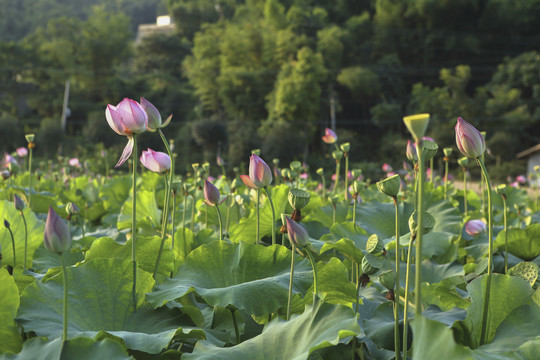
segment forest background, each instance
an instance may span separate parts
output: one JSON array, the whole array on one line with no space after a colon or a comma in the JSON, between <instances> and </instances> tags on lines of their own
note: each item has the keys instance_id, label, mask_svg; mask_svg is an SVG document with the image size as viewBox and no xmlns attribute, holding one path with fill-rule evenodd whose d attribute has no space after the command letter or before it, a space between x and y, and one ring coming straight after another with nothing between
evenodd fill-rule
<instances>
[{"instance_id":1,"label":"forest background","mask_svg":"<svg viewBox=\"0 0 540 360\"><path fill-rule=\"evenodd\" d=\"M24 133L37 133L37 156L50 157L59 153L86 158L96 156L105 145L117 155L109 144L117 144L119 155L125 142L107 126L104 111L107 104L116 104L125 97L137 99L143 95L165 115L174 114L166 136L176 138L177 169L188 170L192 162L210 161L213 165L219 152L229 167L246 164L251 149L260 148L267 162L280 157L282 166L295 159L307 161L313 168L332 165L327 146L320 139L335 113L339 142L351 141L351 166L374 170L384 161L398 167L403 159L407 135L401 117L421 111L432 114L428 134L442 147L455 146L453 126L459 115L486 132L493 177L501 179L525 172L525 161L516 161L516 153L540 142L540 0L95 0L0 0L0 150L10 152L25 144ZM155 23L156 16L170 14L176 26L173 34L148 36L135 45L138 24ZM69 115L65 133L60 126L65 82L70 79ZM162 150L157 136L142 135L143 146Z\"/></svg>"}]
</instances>

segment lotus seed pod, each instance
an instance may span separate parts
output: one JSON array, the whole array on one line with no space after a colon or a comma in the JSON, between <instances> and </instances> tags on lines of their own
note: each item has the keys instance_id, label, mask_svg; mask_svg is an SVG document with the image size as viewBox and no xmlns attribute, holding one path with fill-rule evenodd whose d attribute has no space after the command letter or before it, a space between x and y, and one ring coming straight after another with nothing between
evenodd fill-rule
<instances>
[{"instance_id":1,"label":"lotus seed pod","mask_svg":"<svg viewBox=\"0 0 540 360\"><path fill-rule=\"evenodd\" d=\"M356 194L358 194L361 190L365 189L366 185L366 183L362 181L355 180L353 183L353 189Z\"/></svg>"},{"instance_id":2,"label":"lotus seed pod","mask_svg":"<svg viewBox=\"0 0 540 360\"><path fill-rule=\"evenodd\" d=\"M468 159L470 158L465 157L461 157L463 158L458 159L458 164L462 167L467 167L468 163Z\"/></svg>"},{"instance_id":3,"label":"lotus seed pod","mask_svg":"<svg viewBox=\"0 0 540 360\"><path fill-rule=\"evenodd\" d=\"M35 134L26 134L25 137L28 143L33 143L35 138Z\"/></svg>"},{"instance_id":4,"label":"lotus seed pod","mask_svg":"<svg viewBox=\"0 0 540 360\"><path fill-rule=\"evenodd\" d=\"M423 234L429 233L431 230L435 225L436 221L430 213L426 212L424 212L423 221L423 227L422 225L423 230ZM418 215L417 211L414 211L411 215L408 222L409 226L409 229L411 233L411 237L413 237L417 235L417 215Z\"/></svg>"},{"instance_id":5,"label":"lotus seed pod","mask_svg":"<svg viewBox=\"0 0 540 360\"><path fill-rule=\"evenodd\" d=\"M368 239L366 245L366 251L374 255L377 255L382 253L384 249L384 245L383 241L379 238L377 234L372 234Z\"/></svg>"},{"instance_id":6,"label":"lotus seed pod","mask_svg":"<svg viewBox=\"0 0 540 360\"><path fill-rule=\"evenodd\" d=\"M251 153L255 155L260 156L261 150L259 149L254 149L250 151L252 152Z\"/></svg>"},{"instance_id":7,"label":"lotus seed pod","mask_svg":"<svg viewBox=\"0 0 540 360\"><path fill-rule=\"evenodd\" d=\"M384 266L384 265L383 261L376 256L371 254L366 254L362 260L361 266L362 268L362 272L367 275L371 275L375 274L378 270Z\"/></svg>"},{"instance_id":8,"label":"lotus seed pod","mask_svg":"<svg viewBox=\"0 0 540 360\"><path fill-rule=\"evenodd\" d=\"M532 286L533 286L538 278L539 274L539 270L538 266L534 263L530 262L520 262L515 266L508 270L507 275L516 276L521 278L525 280Z\"/></svg>"},{"instance_id":9,"label":"lotus seed pod","mask_svg":"<svg viewBox=\"0 0 540 360\"><path fill-rule=\"evenodd\" d=\"M411 115L404 117L403 120L406 126L417 142L424 137L426 131L429 124L430 115L426 113L422 113L424 114L419 114Z\"/></svg>"},{"instance_id":10,"label":"lotus seed pod","mask_svg":"<svg viewBox=\"0 0 540 360\"><path fill-rule=\"evenodd\" d=\"M329 198L332 204L333 205L337 205L339 198L337 195L334 195Z\"/></svg>"},{"instance_id":11,"label":"lotus seed pod","mask_svg":"<svg viewBox=\"0 0 540 360\"><path fill-rule=\"evenodd\" d=\"M506 184L500 184L502 185L498 185L495 189L496 193L502 196L502 197L506 197L507 195L508 188Z\"/></svg>"},{"instance_id":12,"label":"lotus seed pod","mask_svg":"<svg viewBox=\"0 0 540 360\"><path fill-rule=\"evenodd\" d=\"M447 148L443 148L443 152L446 157L452 156L451 155L453 151L453 149L449 147L445 147Z\"/></svg>"},{"instance_id":13,"label":"lotus seed pod","mask_svg":"<svg viewBox=\"0 0 540 360\"><path fill-rule=\"evenodd\" d=\"M20 211L21 211L25 208L25 204L24 202L19 196L15 195L14 195L14 202L15 208Z\"/></svg>"},{"instance_id":14,"label":"lotus seed pod","mask_svg":"<svg viewBox=\"0 0 540 360\"><path fill-rule=\"evenodd\" d=\"M290 166L291 170L295 171L299 171L302 167L302 165L300 161L295 160L290 163Z\"/></svg>"},{"instance_id":15,"label":"lotus seed pod","mask_svg":"<svg viewBox=\"0 0 540 360\"><path fill-rule=\"evenodd\" d=\"M436 154L438 150L438 145L433 142L429 141L424 141L422 142L423 160L427 162L432 159Z\"/></svg>"},{"instance_id":16,"label":"lotus seed pod","mask_svg":"<svg viewBox=\"0 0 540 360\"><path fill-rule=\"evenodd\" d=\"M324 174L324 169L321 167L320 169L319 167L316 171L316 172L319 176L323 176Z\"/></svg>"},{"instance_id":17,"label":"lotus seed pod","mask_svg":"<svg viewBox=\"0 0 540 360\"><path fill-rule=\"evenodd\" d=\"M309 203L310 199L310 193L306 191L300 189L294 188L289 191L288 198L289 203L293 209L297 210L301 210L303 208Z\"/></svg>"},{"instance_id":18,"label":"lotus seed pod","mask_svg":"<svg viewBox=\"0 0 540 360\"><path fill-rule=\"evenodd\" d=\"M198 163L194 163L193 162L192 167L195 172L196 174L198 170L200 166L200 164Z\"/></svg>"},{"instance_id":19,"label":"lotus seed pod","mask_svg":"<svg viewBox=\"0 0 540 360\"><path fill-rule=\"evenodd\" d=\"M392 176L380 181L376 183L378 190L382 193L393 198L395 198L399 192L401 186L401 182L400 178L398 174L396 174Z\"/></svg>"},{"instance_id":20,"label":"lotus seed pod","mask_svg":"<svg viewBox=\"0 0 540 360\"><path fill-rule=\"evenodd\" d=\"M340 149L345 153L349 153L350 149L350 143L346 142L348 143L344 143L340 145Z\"/></svg>"},{"instance_id":21,"label":"lotus seed pod","mask_svg":"<svg viewBox=\"0 0 540 360\"><path fill-rule=\"evenodd\" d=\"M355 169L351 170L352 175L354 179L358 179L362 174L362 170L360 169Z\"/></svg>"},{"instance_id":22,"label":"lotus seed pod","mask_svg":"<svg viewBox=\"0 0 540 360\"><path fill-rule=\"evenodd\" d=\"M342 159L343 155L343 152L339 150L334 150L332 153L332 157L336 160L338 160Z\"/></svg>"}]
</instances>

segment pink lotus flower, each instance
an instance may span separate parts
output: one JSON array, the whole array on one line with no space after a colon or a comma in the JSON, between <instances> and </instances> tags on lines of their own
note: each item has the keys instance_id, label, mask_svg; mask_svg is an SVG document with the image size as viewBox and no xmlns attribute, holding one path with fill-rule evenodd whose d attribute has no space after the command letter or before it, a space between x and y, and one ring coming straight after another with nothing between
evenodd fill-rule
<instances>
[{"instance_id":1,"label":"pink lotus flower","mask_svg":"<svg viewBox=\"0 0 540 360\"><path fill-rule=\"evenodd\" d=\"M258 155L252 154L250 158L249 171L249 175L240 175L241 178L245 185L251 188L259 189L267 186L271 183L272 179L272 173L269 167Z\"/></svg>"},{"instance_id":2,"label":"pink lotus flower","mask_svg":"<svg viewBox=\"0 0 540 360\"><path fill-rule=\"evenodd\" d=\"M486 149L486 145L484 137L482 135L476 128L460 117L458 117L456 127L455 125L456 142L458 149L467 157L476 159L483 155Z\"/></svg>"},{"instance_id":3,"label":"pink lotus flower","mask_svg":"<svg viewBox=\"0 0 540 360\"><path fill-rule=\"evenodd\" d=\"M285 217L286 221L287 231L290 241L297 247L303 247L309 243L309 236L306 229L304 227L288 217Z\"/></svg>"},{"instance_id":4,"label":"pink lotus flower","mask_svg":"<svg viewBox=\"0 0 540 360\"><path fill-rule=\"evenodd\" d=\"M161 128L166 127L170 122L172 118L172 113L162 125L162 119L160 114L156 107L151 103L147 100L141 96L140 103L148 117L148 121L147 130L151 132L154 132Z\"/></svg>"},{"instance_id":5,"label":"pink lotus flower","mask_svg":"<svg viewBox=\"0 0 540 360\"><path fill-rule=\"evenodd\" d=\"M335 132L329 128L326 128L325 131L325 136L322 137L322 139L325 143L330 144L332 144L336 142L338 138Z\"/></svg>"},{"instance_id":6,"label":"pink lotus flower","mask_svg":"<svg viewBox=\"0 0 540 360\"><path fill-rule=\"evenodd\" d=\"M301 179L303 179L307 180L309 177L308 173L301 173L300 176Z\"/></svg>"},{"instance_id":7,"label":"pink lotus flower","mask_svg":"<svg viewBox=\"0 0 540 360\"><path fill-rule=\"evenodd\" d=\"M508 185L515 188L519 188L519 183L516 181L513 182Z\"/></svg>"},{"instance_id":8,"label":"pink lotus flower","mask_svg":"<svg viewBox=\"0 0 540 360\"><path fill-rule=\"evenodd\" d=\"M19 157L24 157L28 155L28 151L26 147L20 147L16 149L16 152Z\"/></svg>"},{"instance_id":9,"label":"pink lotus flower","mask_svg":"<svg viewBox=\"0 0 540 360\"><path fill-rule=\"evenodd\" d=\"M205 179L204 192L204 203L209 206L215 206L221 204L226 198L226 197L221 200L220 199L221 196L219 191L216 186L211 183L210 181L206 180Z\"/></svg>"},{"instance_id":10,"label":"pink lotus flower","mask_svg":"<svg viewBox=\"0 0 540 360\"><path fill-rule=\"evenodd\" d=\"M80 162L79 162L78 158L72 158L68 160L68 163L70 166L80 168L81 166Z\"/></svg>"},{"instance_id":11,"label":"pink lotus flower","mask_svg":"<svg viewBox=\"0 0 540 360\"><path fill-rule=\"evenodd\" d=\"M150 149L146 150L148 151L143 151L140 160L143 165L149 170L158 173L163 173L171 168L171 160L168 154L161 152L157 152Z\"/></svg>"},{"instance_id":12,"label":"pink lotus flower","mask_svg":"<svg viewBox=\"0 0 540 360\"><path fill-rule=\"evenodd\" d=\"M12 156L6 153L5 152L4 159L4 167L9 167L10 163L11 164L17 165L17 163L16 159Z\"/></svg>"},{"instance_id":13,"label":"pink lotus flower","mask_svg":"<svg viewBox=\"0 0 540 360\"><path fill-rule=\"evenodd\" d=\"M387 163L384 163L382 166L382 170L387 173L393 171L392 167Z\"/></svg>"},{"instance_id":14,"label":"pink lotus flower","mask_svg":"<svg viewBox=\"0 0 540 360\"><path fill-rule=\"evenodd\" d=\"M389 172L385 175L388 177L390 177L396 175L396 173L392 171Z\"/></svg>"},{"instance_id":15,"label":"pink lotus flower","mask_svg":"<svg viewBox=\"0 0 540 360\"><path fill-rule=\"evenodd\" d=\"M486 224L481 220L471 220L466 223L464 228L465 228L466 233L470 235L471 236L476 236L485 231L486 229Z\"/></svg>"},{"instance_id":16,"label":"pink lotus flower","mask_svg":"<svg viewBox=\"0 0 540 360\"><path fill-rule=\"evenodd\" d=\"M131 155L134 143L133 134L145 132L148 125L148 117L143 107L137 102L128 98L124 98L117 106L108 105L106 111L106 117L109 125L117 134L129 137L128 138L128 143L124 149L123 153L115 167L121 166Z\"/></svg>"},{"instance_id":17,"label":"pink lotus flower","mask_svg":"<svg viewBox=\"0 0 540 360\"><path fill-rule=\"evenodd\" d=\"M223 159L219 154L216 159L216 164L221 167L221 166L225 166L223 165L225 164Z\"/></svg>"},{"instance_id":18,"label":"pink lotus flower","mask_svg":"<svg viewBox=\"0 0 540 360\"><path fill-rule=\"evenodd\" d=\"M45 225L44 234L44 244L45 248L51 252L61 254L71 246L71 236L68 228L66 224L56 212L50 206L49 209Z\"/></svg>"},{"instance_id":19,"label":"pink lotus flower","mask_svg":"<svg viewBox=\"0 0 540 360\"><path fill-rule=\"evenodd\" d=\"M518 175L517 177L516 175L516 181L521 184L525 184L527 181L526 177L522 175Z\"/></svg>"}]
</instances>

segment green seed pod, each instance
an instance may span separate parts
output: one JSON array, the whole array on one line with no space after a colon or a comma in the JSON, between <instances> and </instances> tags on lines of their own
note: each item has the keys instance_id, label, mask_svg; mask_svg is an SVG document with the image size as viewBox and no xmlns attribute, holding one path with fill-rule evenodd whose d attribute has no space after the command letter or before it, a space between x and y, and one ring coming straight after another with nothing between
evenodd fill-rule
<instances>
[{"instance_id":1,"label":"green seed pod","mask_svg":"<svg viewBox=\"0 0 540 360\"><path fill-rule=\"evenodd\" d=\"M467 167L469 159L467 157L463 157L457 160L458 164L462 167Z\"/></svg>"},{"instance_id":2,"label":"green seed pod","mask_svg":"<svg viewBox=\"0 0 540 360\"><path fill-rule=\"evenodd\" d=\"M423 224L422 229L423 227L423 234L425 234L429 232L434 226L436 222L432 215L428 212L424 212L423 220ZM411 236L416 236L417 228L417 213L416 211L410 216L409 220L408 225L409 223L409 229L411 233Z\"/></svg>"},{"instance_id":3,"label":"green seed pod","mask_svg":"<svg viewBox=\"0 0 540 360\"><path fill-rule=\"evenodd\" d=\"M344 143L340 145L340 149L345 153L349 153L350 149L350 143L346 142L348 143Z\"/></svg>"},{"instance_id":4,"label":"green seed pod","mask_svg":"<svg viewBox=\"0 0 540 360\"><path fill-rule=\"evenodd\" d=\"M534 263L530 262L522 262L508 270L507 275L515 276L520 277L528 282L532 286L534 285L539 275L539 270L538 266Z\"/></svg>"},{"instance_id":5,"label":"green seed pod","mask_svg":"<svg viewBox=\"0 0 540 360\"><path fill-rule=\"evenodd\" d=\"M338 203L339 197L336 195L334 195L329 198L332 204L332 205L336 205Z\"/></svg>"},{"instance_id":6,"label":"green seed pod","mask_svg":"<svg viewBox=\"0 0 540 360\"><path fill-rule=\"evenodd\" d=\"M377 255L382 253L384 249L384 245L383 241L379 238L377 234L372 234L368 239L366 245L366 251L374 255Z\"/></svg>"},{"instance_id":7,"label":"green seed pod","mask_svg":"<svg viewBox=\"0 0 540 360\"><path fill-rule=\"evenodd\" d=\"M430 119L430 115L426 113L418 114L406 116L403 119L406 126L415 139L417 141L423 138L427 129Z\"/></svg>"},{"instance_id":8,"label":"green seed pod","mask_svg":"<svg viewBox=\"0 0 540 360\"><path fill-rule=\"evenodd\" d=\"M210 168L210 163L208 162L204 162L202 165L202 167L204 171L204 172L208 173Z\"/></svg>"},{"instance_id":9,"label":"green seed pod","mask_svg":"<svg viewBox=\"0 0 540 360\"><path fill-rule=\"evenodd\" d=\"M380 269L384 266L384 264L382 260L376 256L371 254L365 254L364 259L363 257L361 265L362 268L362 272L367 275L372 275L374 274Z\"/></svg>"},{"instance_id":10,"label":"green seed pod","mask_svg":"<svg viewBox=\"0 0 540 360\"><path fill-rule=\"evenodd\" d=\"M324 174L324 169L321 167L320 169L319 167L316 171L316 172L319 176L323 176Z\"/></svg>"},{"instance_id":11,"label":"green seed pod","mask_svg":"<svg viewBox=\"0 0 540 360\"><path fill-rule=\"evenodd\" d=\"M362 175L362 170L360 169L355 169L351 170L352 175L354 179L356 179Z\"/></svg>"},{"instance_id":12,"label":"green seed pod","mask_svg":"<svg viewBox=\"0 0 540 360\"><path fill-rule=\"evenodd\" d=\"M300 161L295 160L290 163L290 166L291 170L295 171L299 171L302 167L302 165Z\"/></svg>"},{"instance_id":13,"label":"green seed pod","mask_svg":"<svg viewBox=\"0 0 540 360\"><path fill-rule=\"evenodd\" d=\"M356 180L356 181L353 182L353 188L354 192L358 194L361 190L365 189L366 185L366 183L365 182Z\"/></svg>"},{"instance_id":14,"label":"green seed pod","mask_svg":"<svg viewBox=\"0 0 540 360\"><path fill-rule=\"evenodd\" d=\"M401 186L401 182L400 178L398 174L396 174L392 176L380 181L376 183L378 190L382 193L393 198L396 197L399 192Z\"/></svg>"},{"instance_id":15,"label":"green seed pod","mask_svg":"<svg viewBox=\"0 0 540 360\"><path fill-rule=\"evenodd\" d=\"M451 155L453 151L453 149L449 147L445 147L447 148L443 148L443 152L446 157L452 156Z\"/></svg>"},{"instance_id":16,"label":"green seed pod","mask_svg":"<svg viewBox=\"0 0 540 360\"><path fill-rule=\"evenodd\" d=\"M385 288L389 290L393 290L395 288L396 280L396 276L394 271L393 270L389 270L385 272L384 272L379 275L379 281Z\"/></svg>"},{"instance_id":17,"label":"green seed pod","mask_svg":"<svg viewBox=\"0 0 540 360\"><path fill-rule=\"evenodd\" d=\"M300 189L294 188L289 191L288 198L289 203L293 209L297 210L301 210L303 208L309 203L310 199L310 193L306 191Z\"/></svg>"},{"instance_id":18,"label":"green seed pod","mask_svg":"<svg viewBox=\"0 0 540 360\"><path fill-rule=\"evenodd\" d=\"M195 173L197 173L198 170L200 165L199 163L194 163L193 162L192 167Z\"/></svg>"},{"instance_id":19,"label":"green seed pod","mask_svg":"<svg viewBox=\"0 0 540 360\"><path fill-rule=\"evenodd\" d=\"M508 189L506 184L500 184L502 185L498 185L495 189L496 193L500 195L501 196L506 197Z\"/></svg>"},{"instance_id":20,"label":"green seed pod","mask_svg":"<svg viewBox=\"0 0 540 360\"><path fill-rule=\"evenodd\" d=\"M433 142L426 140L425 139L422 143L423 156L423 160L427 162L428 161L432 159L436 154L438 150L438 145Z\"/></svg>"},{"instance_id":21,"label":"green seed pod","mask_svg":"<svg viewBox=\"0 0 540 360\"><path fill-rule=\"evenodd\" d=\"M336 160L340 160L343 156L343 152L339 150L334 150L332 153L332 157Z\"/></svg>"},{"instance_id":22,"label":"green seed pod","mask_svg":"<svg viewBox=\"0 0 540 360\"><path fill-rule=\"evenodd\" d=\"M260 154L261 150L259 149L254 149L250 151L252 152L251 153L256 155L259 156L260 156Z\"/></svg>"},{"instance_id":23,"label":"green seed pod","mask_svg":"<svg viewBox=\"0 0 540 360\"><path fill-rule=\"evenodd\" d=\"M28 143L32 143L33 142L35 138L35 134L26 134L25 137Z\"/></svg>"},{"instance_id":24,"label":"green seed pod","mask_svg":"<svg viewBox=\"0 0 540 360\"><path fill-rule=\"evenodd\" d=\"M282 177L289 179L293 178L292 177L292 172L291 170L287 168L283 168L282 170L281 168L281 173Z\"/></svg>"}]
</instances>

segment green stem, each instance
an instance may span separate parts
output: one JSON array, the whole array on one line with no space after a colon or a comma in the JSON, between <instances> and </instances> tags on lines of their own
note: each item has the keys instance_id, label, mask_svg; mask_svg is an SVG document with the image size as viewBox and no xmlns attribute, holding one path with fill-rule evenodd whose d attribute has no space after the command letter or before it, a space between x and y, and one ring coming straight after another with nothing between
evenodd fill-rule
<instances>
[{"instance_id":1,"label":"green stem","mask_svg":"<svg viewBox=\"0 0 540 360\"><path fill-rule=\"evenodd\" d=\"M32 164L33 150L31 146L29 146L29 153L28 172L29 177L28 182L28 202L29 208L31 205L31 193L32 173Z\"/></svg>"},{"instance_id":2,"label":"green stem","mask_svg":"<svg viewBox=\"0 0 540 360\"><path fill-rule=\"evenodd\" d=\"M444 199L447 199L447 189L448 177L449 165L449 161L445 161L445 168L444 185Z\"/></svg>"},{"instance_id":3,"label":"green stem","mask_svg":"<svg viewBox=\"0 0 540 360\"><path fill-rule=\"evenodd\" d=\"M433 169L434 165L434 161L433 156L430 160L430 182L433 183L433 173L434 173Z\"/></svg>"},{"instance_id":4,"label":"green stem","mask_svg":"<svg viewBox=\"0 0 540 360\"><path fill-rule=\"evenodd\" d=\"M485 344L487 341L489 331L488 324L488 316L489 312L488 309L490 300L490 296L492 272L492 256L493 244L492 221L492 197L491 184L489 176L482 158L478 158L477 160L481 168L486 184L487 189L488 207L487 211L488 215L488 268L486 289L484 299L480 344L481 345Z\"/></svg>"},{"instance_id":5,"label":"green stem","mask_svg":"<svg viewBox=\"0 0 540 360\"><path fill-rule=\"evenodd\" d=\"M276 224L275 217L275 211L272 199L271 198L270 192L269 192L267 187L264 187L264 189L268 197L269 202L271 207L272 213L272 245L276 245L275 222Z\"/></svg>"},{"instance_id":6,"label":"green stem","mask_svg":"<svg viewBox=\"0 0 540 360\"><path fill-rule=\"evenodd\" d=\"M507 210L506 195L502 195L503 203L503 221L504 225L505 241L505 258L504 262L505 266L505 274L507 273L508 269L508 247L507 218Z\"/></svg>"},{"instance_id":7,"label":"green stem","mask_svg":"<svg viewBox=\"0 0 540 360\"><path fill-rule=\"evenodd\" d=\"M412 245L414 241L414 237L410 239L408 250L407 260L406 273L405 295L404 300L404 319L403 342L403 355L405 358L407 353L408 347L408 309L409 299L408 301L409 296L410 276L411 255L412 251Z\"/></svg>"},{"instance_id":8,"label":"green stem","mask_svg":"<svg viewBox=\"0 0 540 360\"><path fill-rule=\"evenodd\" d=\"M136 186L137 168L138 160L137 156L138 152L137 147L137 136L135 133L133 136L133 144L132 179L132 251L133 273L133 277L132 296L134 311L136 308L137 303L136 294L136 277L137 273L136 252L136 230L137 232L136 223Z\"/></svg>"},{"instance_id":9,"label":"green stem","mask_svg":"<svg viewBox=\"0 0 540 360\"><path fill-rule=\"evenodd\" d=\"M192 196L192 201L191 216L191 220L190 229L193 234L194 229L195 211L196 197L194 196Z\"/></svg>"},{"instance_id":10,"label":"green stem","mask_svg":"<svg viewBox=\"0 0 540 360\"><path fill-rule=\"evenodd\" d=\"M173 201L172 210L171 237L171 248L174 249L175 243L175 228L176 208L176 192L174 191L172 191L172 199Z\"/></svg>"},{"instance_id":11,"label":"green stem","mask_svg":"<svg viewBox=\"0 0 540 360\"><path fill-rule=\"evenodd\" d=\"M332 224L333 226L336 222L336 205L333 205L333 224Z\"/></svg>"},{"instance_id":12,"label":"green stem","mask_svg":"<svg viewBox=\"0 0 540 360\"><path fill-rule=\"evenodd\" d=\"M259 244L260 238L259 218L260 214L259 215L260 201L260 190L258 187L257 189L256 216L256 244Z\"/></svg>"},{"instance_id":13,"label":"green stem","mask_svg":"<svg viewBox=\"0 0 540 360\"><path fill-rule=\"evenodd\" d=\"M345 186L344 191L344 198L347 199L348 199L348 176L349 162L349 158L347 153L344 154L345 160L345 173L344 182Z\"/></svg>"},{"instance_id":14,"label":"green stem","mask_svg":"<svg viewBox=\"0 0 540 360\"><path fill-rule=\"evenodd\" d=\"M318 280L316 267L316 263L310 248L306 247L304 248L309 258L313 271L314 280L313 301L313 308L315 308L317 302L318 286ZM292 240L291 243L292 245Z\"/></svg>"},{"instance_id":15,"label":"green stem","mask_svg":"<svg viewBox=\"0 0 540 360\"><path fill-rule=\"evenodd\" d=\"M332 189L332 194L334 194L336 193L339 181L340 169L340 160L336 160L336 176L333 191Z\"/></svg>"},{"instance_id":16,"label":"green stem","mask_svg":"<svg viewBox=\"0 0 540 360\"><path fill-rule=\"evenodd\" d=\"M322 182L323 198L326 198L326 184L324 175L321 175Z\"/></svg>"},{"instance_id":17,"label":"green stem","mask_svg":"<svg viewBox=\"0 0 540 360\"><path fill-rule=\"evenodd\" d=\"M355 261L353 261L353 266L355 270L356 274L356 284L355 282L356 290L355 295L356 299L355 314L355 318L357 318L359 306L359 302L360 278L360 265ZM355 360L356 356L355 357L355 353L357 342L357 338L355 335L353 339L352 350L352 360ZM362 351L361 348L360 346L360 350Z\"/></svg>"},{"instance_id":18,"label":"green stem","mask_svg":"<svg viewBox=\"0 0 540 360\"><path fill-rule=\"evenodd\" d=\"M395 259L396 263L395 276L396 276L394 298L394 312L395 322L394 326L395 358L397 360L401 360L400 349L400 341L399 322L399 318L400 278L399 274L400 266L400 258L399 260L400 252L400 215L399 210L398 201L397 197L394 197L395 213L396 244L396 252Z\"/></svg>"},{"instance_id":19,"label":"green stem","mask_svg":"<svg viewBox=\"0 0 540 360\"><path fill-rule=\"evenodd\" d=\"M294 260L295 250L295 246L291 241L291 247L292 245L291 252L291 260L290 277L288 293L287 314L287 321L290 320L291 314L292 294L293 284L294 270L295 258Z\"/></svg>"},{"instance_id":20,"label":"green stem","mask_svg":"<svg viewBox=\"0 0 540 360\"><path fill-rule=\"evenodd\" d=\"M467 172L465 168L463 168L463 175L464 193L464 212L466 218L467 216L468 209L467 204Z\"/></svg>"},{"instance_id":21,"label":"green stem","mask_svg":"<svg viewBox=\"0 0 540 360\"><path fill-rule=\"evenodd\" d=\"M356 215L357 199L353 198L353 218L352 216L353 228L356 233Z\"/></svg>"},{"instance_id":22,"label":"green stem","mask_svg":"<svg viewBox=\"0 0 540 360\"><path fill-rule=\"evenodd\" d=\"M219 209L219 205L215 205L215 206L217 213L219 225L219 239L221 242L222 238L222 225L221 214Z\"/></svg>"},{"instance_id":23,"label":"green stem","mask_svg":"<svg viewBox=\"0 0 540 360\"><path fill-rule=\"evenodd\" d=\"M166 183L166 187L165 191L166 195L165 202L163 210L164 216L162 220L162 227L160 247L158 252L156 261L153 272L153 278L156 279L157 272L162 254L166 238L167 232L166 233L169 206L170 194L171 193L170 188L170 184Z\"/></svg>"},{"instance_id":24,"label":"green stem","mask_svg":"<svg viewBox=\"0 0 540 360\"><path fill-rule=\"evenodd\" d=\"M228 234L229 228L230 218L230 214L231 202L232 192L228 197L226 201L227 207L226 221L225 228L225 233Z\"/></svg>"},{"instance_id":25,"label":"green stem","mask_svg":"<svg viewBox=\"0 0 540 360\"><path fill-rule=\"evenodd\" d=\"M13 267L16 267L16 257L15 242L12 230L11 231L10 227L6 227L8 230L11 236L12 243L13 259Z\"/></svg>"},{"instance_id":26,"label":"green stem","mask_svg":"<svg viewBox=\"0 0 540 360\"><path fill-rule=\"evenodd\" d=\"M64 343L67 341L68 333L68 282L65 262L64 257L64 253L60 254L62 268L63 280L63 335L62 340Z\"/></svg>"},{"instance_id":27,"label":"green stem","mask_svg":"<svg viewBox=\"0 0 540 360\"><path fill-rule=\"evenodd\" d=\"M27 225L23 211L21 209L20 213L22 217L24 225L25 231L25 238L24 257L24 268L26 271L27 267L27 246L28 238Z\"/></svg>"},{"instance_id":28,"label":"green stem","mask_svg":"<svg viewBox=\"0 0 540 360\"><path fill-rule=\"evenodd\" d=\"M423 221L424 204L423 203L423 195L425 171L424 170L425 166L423 158L422 143L422 139L417 139L417 151L419 168L418 175L418 186L417 199L418 203L417 230L416 246L415 277L415 314L417 318L421 315L422 309L421 284L422 277L421 276L422 248L423 242L422 244L423 231L422 227Z\"/></svg>"}]
</instances>

